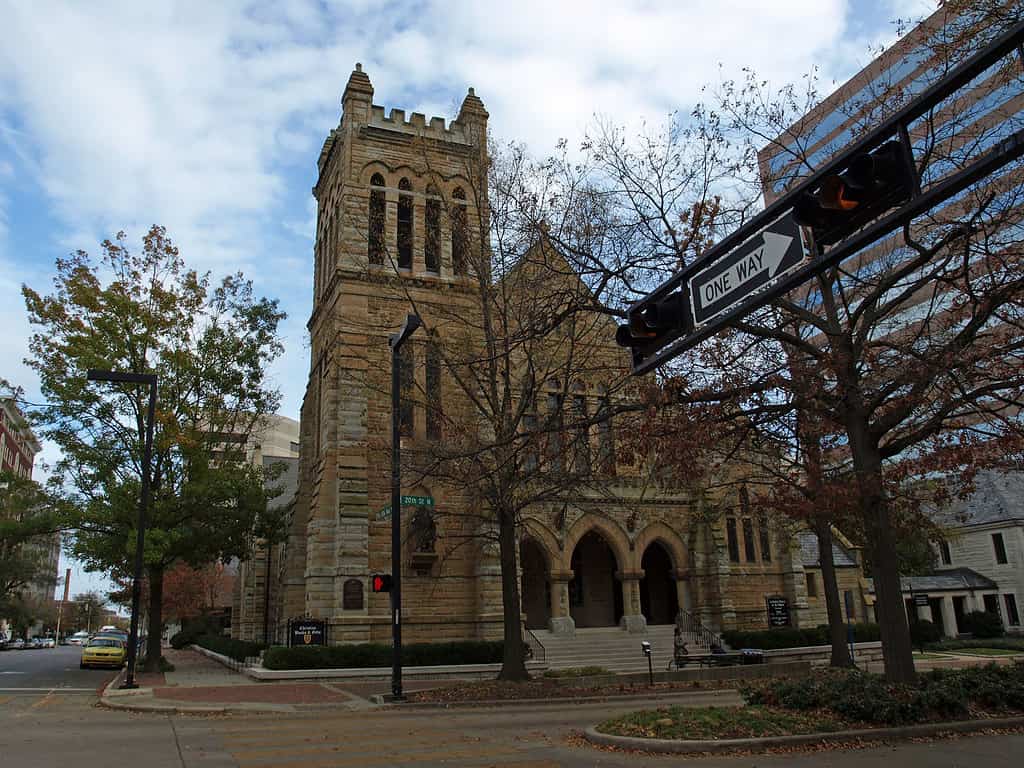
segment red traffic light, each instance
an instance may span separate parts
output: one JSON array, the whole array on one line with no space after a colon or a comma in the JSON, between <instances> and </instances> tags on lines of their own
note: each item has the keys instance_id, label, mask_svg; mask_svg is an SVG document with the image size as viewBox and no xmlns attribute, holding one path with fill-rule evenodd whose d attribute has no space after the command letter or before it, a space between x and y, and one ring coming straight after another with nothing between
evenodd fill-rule
<instances>
[{"instance_id":1,"label":"red traffic light","mask_svg":"<svg viewBox=\"0 0 1024 768\"><path fill-rule=\"evenodd\" d=\"M374 574L371 578L371 591L375 593L386 593L392 591L392 576L389 574Z\"/></svg>"}]
</instances>

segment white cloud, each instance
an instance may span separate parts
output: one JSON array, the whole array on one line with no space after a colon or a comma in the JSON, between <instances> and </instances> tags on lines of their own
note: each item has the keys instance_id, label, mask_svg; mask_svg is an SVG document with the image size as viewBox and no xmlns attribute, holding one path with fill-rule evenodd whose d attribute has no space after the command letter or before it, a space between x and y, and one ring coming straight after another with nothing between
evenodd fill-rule
<instances>
[{"instance_id":1,"label":"white cloud","mask_svg":"<svg viewBox=\"0 0 1024 768\"><path fill-rule=\"evenodd\" d=\"M462 0L405 3L382 0L184 3L116 1L29 3L0 0L5 39L0 49L0 130L18 146L14 172L26 171L53 205L48 214L62 224L63 231L34 233L40 250L24 257L42 264L71 247L95 249L97 241L123 227L138 235L155 221L166 225L192 264L221 271L240 268L255 276L262 291L281 295L289 315L287 357L275 368L286 390L285 411L296 416L308 366L301 338L310 307L312 274L310 236L315 215L309 197L321 141L339 117L341 91L355 61L362 61L376 88L375 102L434 115L441 105L458 104L471 84L486 103L496 136L526 140L538 154L550 150L559 136L577 140L596 112L629 124L690 108L705 84L748 64L775 85L793 80L823 61L823 81L850 75L865 58L864 43L843 36L849 0L621 0L520 0L514 3ZM901 11L922 0L888 0Z\"/></svg>"}]
</instances>

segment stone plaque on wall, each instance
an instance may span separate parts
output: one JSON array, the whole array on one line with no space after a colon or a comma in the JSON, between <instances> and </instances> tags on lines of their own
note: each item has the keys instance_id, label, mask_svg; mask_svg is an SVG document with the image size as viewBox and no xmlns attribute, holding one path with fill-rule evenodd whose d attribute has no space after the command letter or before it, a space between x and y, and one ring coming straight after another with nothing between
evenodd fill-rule
<instances>
[{"instance_id":1,"label":"stone plaque on wall","mask_svg":"<svg viewBox=\"0 0 1024 768\"><path fill-rule=\"evenodd\" d=\"M363 587L362 580L351 578L344 582L343 587L343 610L361 610L364 606Z\"/></svg>"}]
</instances>

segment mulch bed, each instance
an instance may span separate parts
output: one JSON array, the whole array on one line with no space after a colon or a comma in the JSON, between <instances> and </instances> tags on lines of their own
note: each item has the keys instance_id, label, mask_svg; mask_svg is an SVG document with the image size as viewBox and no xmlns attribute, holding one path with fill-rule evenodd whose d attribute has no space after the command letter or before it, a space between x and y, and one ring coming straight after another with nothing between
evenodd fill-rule
<instances>
[{"instance_id":1,"label":"mulch bed","mask_svg":"<svg viewBox=\"0 0 1024 768\"><path fill-rule=\"evenodd\" d=\"M432 703L448 703L482 701L563 698L596 698L629 695L655 695L659 694L736 688L736 681L684 681L668 683L642 684L618 684L588 687L580 687L567 684L566 679L547 679L543 678L519 683L493 680L466 682L409 693L407 697L409 702Z\"/></svg>"},{"instance_id":2,"label":"mulch bed","mask_svg":"<svg viewBox=\"0 0 1024 768\"><path fill-rule=\"evenodd\" d=\"M256 703L301 704L336 703L345 702L351 700L345 693L331 689L319 684L277 684L269 686L252 685L230 686L159 687L154 689L154 697L161 699L207 703Z\"/></svg>"}]
</instances>

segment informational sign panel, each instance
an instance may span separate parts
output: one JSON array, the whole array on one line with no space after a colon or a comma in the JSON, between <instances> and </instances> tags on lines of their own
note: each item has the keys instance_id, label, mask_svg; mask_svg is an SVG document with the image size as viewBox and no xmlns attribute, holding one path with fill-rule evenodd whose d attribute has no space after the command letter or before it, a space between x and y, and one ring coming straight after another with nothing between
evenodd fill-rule
<instances>
[{"instance_id":1,"label":"informational sign panel","mask_svg":"<svg viewBox=\"0 0 1024 768\"><path fill-rule=\"evenodd\" d=\"M925 593L914 593L913 603L915 607L929 607L929 600L930 596Z\"/></svg>"},{"instance_id":2,"label":"informational sign panel","mask_svg":"<svg viewBox=\"0 0 1024 768\"><path fill-rule=\"evenodd\" d=\"M361 610L364 606L364 595L363 584L360 579L351 578L345 581L343 585L343 610Z\"/></svg>"},{"instance_id":3,"label":"informational sign panel","mask_svg":"<svg viewBox=\"0 0 1024 768\"><path fill-rule=\"evenodd\" d=\"M325 620L308 618L301 618L290 621L289 644L294 647L298 646L327 645L327 628Z\"/></svg>"},{"instance_id":4,"label":"informational sign panel","mask_svg":"<svg viewBox=\"0 0 1024 768\"><path fill-rule=\"evenodd\" d=\"M791 209L738 245L707 268L691 276L689 280L691 307L695 326L702 325L752 294L770 285L804 262L808 252L804 242L801 227L795 222Z\"/></svg>"},{"instance_id":5,"label":"informational sign panel","mask_svg":"<svg viewBox=\"0 0 1024 768\"><path fill-rule=\"evenodd\" d=\"M777 596L768 596L766 600L768 623L768 627L788 627L791 623L789 603L785 597Z\"/></svg>"}]
</instances>

